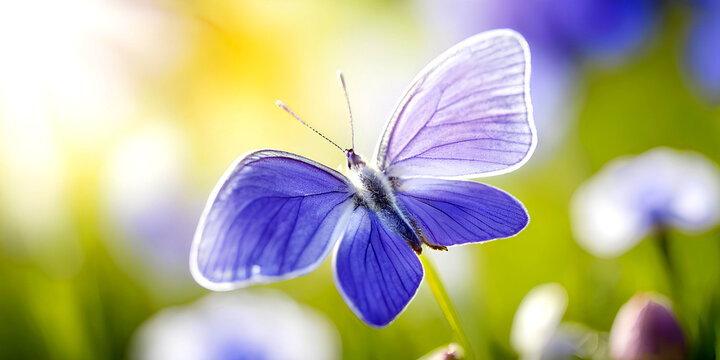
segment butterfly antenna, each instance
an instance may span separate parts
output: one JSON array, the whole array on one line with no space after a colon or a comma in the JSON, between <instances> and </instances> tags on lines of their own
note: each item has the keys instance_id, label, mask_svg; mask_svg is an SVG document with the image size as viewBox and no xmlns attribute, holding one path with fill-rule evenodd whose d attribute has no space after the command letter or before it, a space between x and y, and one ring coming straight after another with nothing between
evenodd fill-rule
<instances>
[{"instance_id":1,"label":"butterfly antenna","mask_svg":"<svg viewBox=\"0 0 720 360\"><path fill-rule=\"evenodd\" d=\"M304 121L297 115L285 104L281 101L277 100L275 104L279 107L283 109L304 125L338 148L342 151L345 152L345 150L334 142L315 129Z\"/></svg>"},{"instance_id":2,"label":"butterfly antenna","mask_svg":"<svg viewBox=\"0 0 720 360\"><path fill-rule=\"evenodd\" d=\"M354 129L353 118L348 92L346 86L345 80L343 74L341 70L338 70L337 73L339 83L342 88L343 89L346 100L349 113L351 130L351 137L352 149L354 149Z\"/></svg>"}]
</instances>

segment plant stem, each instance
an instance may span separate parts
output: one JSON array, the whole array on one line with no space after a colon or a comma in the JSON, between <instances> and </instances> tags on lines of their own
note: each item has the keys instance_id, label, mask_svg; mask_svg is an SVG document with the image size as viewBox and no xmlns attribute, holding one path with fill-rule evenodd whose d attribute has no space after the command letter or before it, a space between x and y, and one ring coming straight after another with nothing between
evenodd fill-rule
<instances>
[{"instance_id":1,"label":"plant stem","mask_svg":"<svg viewBox=\"0 0 720 360\"><path fill-rule=\"evenodd\" d=\"M671 297L675 297L677 295L677 291L678 281L674 263L672 257L670 249L669 238L667 231L663 230L659 230L657 237L657 242L662 256L663 264L665 269L671 296ZM679 299L675 299L676 301Z\"/></svg>"},{"instance_id":2,"label":"plant stem","mask_svg":"<svg viewBox=\"0 0 720 360\"><path fill-rule=\"evenodd\" d=\"M420 258L425 270L427 281L447 321L457 340L464 349L465 359L474 359L474 353L470 344L459 322L459 318L441 281L431 261L425 255L421 255Z\"/></svg>"}]
</instances>

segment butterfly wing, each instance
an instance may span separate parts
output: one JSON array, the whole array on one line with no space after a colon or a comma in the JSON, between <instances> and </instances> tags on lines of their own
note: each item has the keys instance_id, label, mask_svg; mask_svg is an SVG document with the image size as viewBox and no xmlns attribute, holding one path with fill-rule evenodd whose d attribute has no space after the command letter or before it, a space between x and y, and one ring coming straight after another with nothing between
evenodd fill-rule
<instances>
[{"instance_id":1,"label":"butterfly wing","mask_svg":"<svg viewBox=\"0 0 720 360\"><path fill-rule=\"evenodd\" d=\"M414 176L467 178L509 172L522 165L533 152L536 144L536 131L533 123L529 92L530 63L528 46L522 36L511 30L494 30L473 36L449 49L432 62L419 74L399 103L385 130L376 153L377 166L391 176Z\"/></svg>"},{"instance_id":2,"label":"butterfly wing","mask_svg":"<svg viewBox=\"0 0 720 360\"><path fill-rule=\"evenodd\" d=\"M376 327L384 327L398 316L416 293L423 276L422 266L416 254L400 236L385 227L374 213L364 207L357 207L351 216L343 238L338 244L334 259L334 277L337 288L354 313L366 323Z\"/></svg>"},{"instance_id":3,"label":"butterfly wing","mask_svg":"<svg viewBox=\"0 0 720 360\"><path fill-rule=\"evenodd\" d=\"M214 290L228 290L257 283L271 282L303 275L317 268L331 250L335 242L341 235L352 208L353 187L343 175L314 161L289 153L270 150L259 150L241 157L232 165L216 186L206 206L195 235L191 256L191 268L194 278L204 287Z\"/></svg>"},{"instance_id":4,"label":"butterfly wing","mask_svg":"<svg viewBox=\"0 0 720 360\"><path fill-rule=\"evenodd\" d=\"M472 243L513 236L525 228L529 221L527 211L520 201L503 191L488 185L470 181L423 178L406 178L400 180L397 197L407 210L415 225L420 228L420 234L430 244L444 246Z\"/></svg>"}]
</instances>

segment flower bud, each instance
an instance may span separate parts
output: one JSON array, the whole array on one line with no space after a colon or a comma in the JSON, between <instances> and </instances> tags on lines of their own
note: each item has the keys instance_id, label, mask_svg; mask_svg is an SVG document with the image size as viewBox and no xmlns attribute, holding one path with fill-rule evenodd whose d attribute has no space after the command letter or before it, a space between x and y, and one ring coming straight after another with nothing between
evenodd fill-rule
<instances>
[{"instance_id":1,"label":"flower bud","mask_svg":"<svg viewBox=\"0 0 720 360\"><path fill-rule=\"evenodd\" d=\"M450 343L434 350L428 354L419 359L422 360L460 360L465 359L464 353L464 349L458 344L454 343Z\"/></svg>"},{"instance_id":2,"label":"flower bud","mask_svg":"<svg viewBox=\"0 0 720 360\"><path fill-rule=\"evenodd\" d=\"M636 295L621 307L614 321L610 335L610 348L612 356L618 360L651 359L681 359L685 358L686 351L684 335L681 327L671 308L668 300L658 295L641 293Z\"/></svg>"}]
</instances>

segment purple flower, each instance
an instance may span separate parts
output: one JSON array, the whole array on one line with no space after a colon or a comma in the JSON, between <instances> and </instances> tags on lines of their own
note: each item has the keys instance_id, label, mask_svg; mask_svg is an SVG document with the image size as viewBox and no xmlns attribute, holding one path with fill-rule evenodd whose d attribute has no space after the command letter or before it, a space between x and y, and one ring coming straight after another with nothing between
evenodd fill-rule
<instances>
[{"instance_id":1,"label":"purple flower","mask_svg":"<svg viewBox=\"0 0 720 360\"><path fill-rule=\"evenodd\" d=\"M540 140L543 145L538 151L538 156L545 157L551 155L565 135L568 122L573 117L576 80L579 61L584 60L615 63L640 49L651 33L658 16L658 9L653 0L492 0L488 1L474 0L448 1L436 0L422 0L418 7L421 20L428 28L428 38L443 41L453 41L477 32L493 28L504 27L515 29L525 36L533 50L531 81L533 85L531 91Z\"/></svg>"},{"instance_id":2,"label":"purple flower","mask_svg":"<svg viewBox=\"0 0 720 360\"><path fill-rule=\"evenodd\" d=\"M313 359L324 360L339 358L339 337L334 327L326 318L306 307L295 303L281 293L273 291L259 291L228 294L212 294L189 305L164 309L150 318L138 329L133 338L130 351L133 358L144 360L164 359L185 360L203 359L212 360Z\"/></svg>"},{"instance_id":3,"label":"purple flower","mask_svg":"<svg viewBox=\"0 0 720 360\"><path fill-rule=\"evenodd\" d=\"M720 101L720 1L696 1L696 5L692 13L691 26L686 46L685 61L691 76L702 91L710 100L716 102Z\"/></svg>"},{"instance_id":4,"label":"purple flower","mask_svg":"<svg viewBox=\"0 0 720 360\"><path fill-rule=\"evenodd\" d=\"M681 327L672 310L668 300L658 295L641 293L636 295L620 308L614 322L610 334L610 346L612 356L619 360L637 360L684 359L686 353L685 338Z\"/></svg>"},{"instance_id":5,"label":"purple flower","mask_svg":"<svg viewBox=\"0 0 720 360\"><path fill-rule=\"evenodd\" d=\"M637 50L649 35L658 15L658 6L653 0L588 0L584 1L564 0L528 0L477 1L469 0L448 2L433 0L425 0L420 3L421 14L429 21L431 27L445 27L447 32L459 37L466 36L475 32L495 27L507 27L512 28L524 34L533 48L539 48L571 57L578 56L585 58L601 57L605 58L627 54Z\"/></svg>"},{"instance_id":6,"label":"purple flower","mask_svg":"<svg viewBox=\"0 0 720 360\"><path fill-rule=\"evenodd\" d=\"M715 164L700 154L663 148L657 148L640 155L620 158L608 164L590 179L580 186L573 197L571 207L571 218L575 237L581 246L594 255L612 257L624 253L654 230L672 228L692 233L708 230L720 221L720 172Z\"/></svg>"},{"instance_id":7,"label":"purple flower","mask_svg":"<svg viewBox=\"0 0 720 360\"><path fill-rule=\"evenodd\" d=\"M495 25L511 26L528 35L528 40L531 44L558 52L564 53L568 56L577 56L594 60L598 58L612 58L628 54L638 49L648 36L657 16L657 7L652 0L588 0L584 1L564 0L507 0L497 7L497 14L489 21Z\"/></svg>"}]
</instances>

